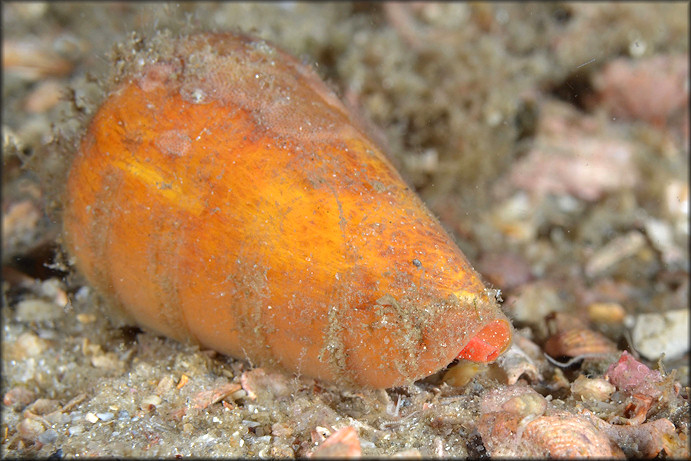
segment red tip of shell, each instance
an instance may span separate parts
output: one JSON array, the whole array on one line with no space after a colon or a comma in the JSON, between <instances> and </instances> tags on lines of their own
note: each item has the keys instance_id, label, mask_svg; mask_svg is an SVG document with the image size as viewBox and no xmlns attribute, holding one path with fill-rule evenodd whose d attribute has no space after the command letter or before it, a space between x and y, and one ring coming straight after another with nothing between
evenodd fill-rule
<instances>
[{"instance_id":1,"label":"red tip of shell","mask_svg":"<svg viewBox=\"0 0 691 461\"><path fill-rule=\"evenodd\" d=\"M509 324L504 320L495 320L486 326L475 335L458 355L457 358L465 359L476 362L489 362L494 360L505 351L508 349L511 343L511 330Z\"/></svg>"}]
</instances>

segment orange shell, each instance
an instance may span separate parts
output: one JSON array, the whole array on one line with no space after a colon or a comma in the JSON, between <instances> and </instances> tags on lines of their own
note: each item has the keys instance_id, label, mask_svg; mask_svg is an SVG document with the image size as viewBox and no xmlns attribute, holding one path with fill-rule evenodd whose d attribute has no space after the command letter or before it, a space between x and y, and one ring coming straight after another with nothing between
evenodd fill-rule
<instances>
[{"instance_id":1,"label":"orange shell","mask_svg":"<svg viewBox=\"0 0 691 461\"><path fill-rule=\"evenodd\" d=\"M143 326L167 336L196 343L235 357L248 357L255 363L273 364L293 372L329 381L380 388L407 384L442 368L458 356L481 361L493 360L509 346L512 327L458 248L329 88L308 67L264 41L231 34L199 34L175 40L161 56L129 72L96 112L72 165L67 184L64 215L65 244L90 282Z\"/></svg>"}]
</instances>

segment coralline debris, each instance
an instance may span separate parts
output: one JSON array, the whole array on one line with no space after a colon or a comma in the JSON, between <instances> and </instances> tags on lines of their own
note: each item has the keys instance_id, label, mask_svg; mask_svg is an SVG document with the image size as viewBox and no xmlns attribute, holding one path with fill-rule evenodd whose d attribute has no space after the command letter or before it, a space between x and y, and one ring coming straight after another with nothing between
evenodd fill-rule
<instances>
[{"instance_id":1,"label":"coralline debris","mask_svg":"<svg viewBox=\"0 0 691 461\"><path fill-rule=\"evenodd\" d=\"M652 370L642 363L638 361L630 354L625 350L618 361L610 366L604 377L619 389L630 395L637 394L642 394L649 395L654 398L659 397L662 393L659 387L664 379L660 371Z\"/></svg>"},{"instance_id":2,"label":"coralline debris","mask_svg":"<svg viewBox=\"0 0 691 461\"><path fill-rule=\"evenodd\" d=\"M590 421L599 430L605 432L609 438L619 446L628 458L654 458L663 451L672 457L688 458L688 449L676 433L674 426L668 419L664 418L638 425L614 425L603 420L587 409L582 409L581 414Z\"/></svg>"},{"instance_id":3,"label":"coralline debris","mask_svg":"<svg viewBox=\"0 0 691 461\"><path fill-rule=\"evenodd\" d=\"M481 403L481 411L482 415L478 424L478 430L490 455L494 457L532 457L577 458L593 457L600 458L624 458L621 450L609 440L606 434L599 430L586 418L556 408L543 397L532 389L525 386L509 386L488 392Z\"/></svg>"},{"instance_id":4,"label":"coralline debris","mask_svg":"<svg viewBox=\"0 0 691 461\"><path fill-rule=\"evenodd\" d=\"M649 420L665 410L674 408L680 387L673 379L673 375L667 376L638 361L627 352L623 352L620 359L610 365L603 378L579 376L572 385L572 396L583 401L598 402L610 409L603 415L577 405L575 410L570 410L555 401L549 401L528 386L518 385L500 387L484 393L480 405L480 416L477 429L490 456L497 457L609 458L640 457L652 458L662 453L671 457L689 457L685 436L677 434L674 423L665 417Z\"/></svg>"},{"instance_id":5,"label":"coralline debris","mask_svg":"<svg viewBox=\"0 0 691 461\"><path fill-rule=\"evenodd\" d=\"M688 87L689 69L687 55L661 55L643 59L628 59L622 58L611 61L593 78L597 96L595 103L604 108L614 116L634 120L643 120L659 127L664 127L668 119L688 107Z\"/></svg>"}]
</instances>

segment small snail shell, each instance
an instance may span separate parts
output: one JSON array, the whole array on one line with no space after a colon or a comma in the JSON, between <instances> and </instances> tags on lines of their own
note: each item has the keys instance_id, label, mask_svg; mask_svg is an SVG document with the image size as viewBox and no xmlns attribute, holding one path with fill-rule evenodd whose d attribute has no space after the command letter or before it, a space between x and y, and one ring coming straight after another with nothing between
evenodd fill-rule
<instances>
[{"instance_id":1,"label":"small snail shell","mask_svg":"<svg viewBox=\"0 0 691 461\"><path fill-rule=\"evenodd\" d=\"M179 340L191 341L218 351L328 381L381 388L406 384L439 370L458 356L478 361L492 361L510 345L511 326L459 249L337 98L311 69L264 41L233 34L198 34L174 40L158 57L129 71L95 113L71 166L66 191L64 214L65 241L79 268L96 288L144 327Z\"/></svg>"}]
</instances>

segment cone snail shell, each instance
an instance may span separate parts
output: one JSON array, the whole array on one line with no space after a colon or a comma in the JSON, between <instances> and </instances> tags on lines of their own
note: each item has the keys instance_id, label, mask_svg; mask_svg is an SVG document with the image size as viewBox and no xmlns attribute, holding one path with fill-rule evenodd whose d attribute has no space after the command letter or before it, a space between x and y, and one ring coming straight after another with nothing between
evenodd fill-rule
<instances>
[{"instance_id":1,"label":"cone snail shell","mask_svg":"<svg viewBox=\"0 0 691 461\"><path fill-rule=\"evenodd\" d=\"M460 250L333 93L310 68L262 40L234 34L198 34L177 39L156 59L132 68L100 106L89 125L71 165L66 188L63 218L65 243L81 272L107 299L127 312L139 325L172 338L330 382L379 388L403 385L436 372L458 357L489 362L509 347L512 328Z\"/></svg>"}]
</instances>

